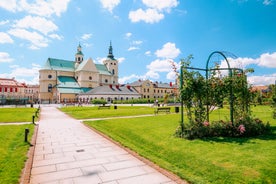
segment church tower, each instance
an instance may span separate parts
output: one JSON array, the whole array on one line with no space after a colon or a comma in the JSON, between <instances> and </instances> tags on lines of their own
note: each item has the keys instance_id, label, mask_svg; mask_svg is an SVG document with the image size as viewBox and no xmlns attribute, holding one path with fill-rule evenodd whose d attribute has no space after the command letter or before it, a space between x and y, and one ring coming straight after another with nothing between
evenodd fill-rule
<instances>
[{"instance_id":1,"label":"church tower","mask_svg":"<svg viewBox=\"0 0 276 184\"><path fill-rule=\"evenodd\" d=\"M77 48L77 53L75 55L75 62L79 64L83 61L83 56L84 56L82 52L82 48L80 44L79 44Z\"/></svg>"},{"instance_id":2,"label":"church tower","mask_svg":"<svg viewBox=\"0 0 276 184\"><path fill-rule=\"evenodd\" d=\"M118 83L118 61L114 58L112 45L110 41L109 51L106 59L106 60L103 61L103 63L107 68L109 72L113 75L113 83Z\"/></svg>"}]
</instances>

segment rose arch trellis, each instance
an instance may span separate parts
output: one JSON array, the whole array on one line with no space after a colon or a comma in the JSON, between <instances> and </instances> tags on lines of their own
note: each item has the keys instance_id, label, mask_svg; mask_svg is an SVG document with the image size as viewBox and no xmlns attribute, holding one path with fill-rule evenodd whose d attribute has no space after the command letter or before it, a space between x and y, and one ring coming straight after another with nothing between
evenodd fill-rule
<instances>
[{"instance_id":1,"label":"rose arch trellis","mask_svg":"<svg viewBox=\"0 0 276 184\"><path fill-rule=\"evenodd\" d=\"M180 123L181 131L184 132L184 112L183 114L184 106L182 93L183 87L183 70L186 69L201 71L204 71L205 73L205 78L206 82L208 81L209 77L209 73L212 71L227 70L228 72L228 78L229 76L232 80L233 74L233 73L238 71L242 76L244 76L244 72L243 69L237 68L231 68L228 60L223 51L213 51L209 56L206 64L206 68L204 69L202 68L188 67L181 65L180 70L180 90L181 110L181 118ZM227 68L209 68L209 64L210 60L215 54L217 54L223 57L227 64ZM234 102L235 100L233 96L233 92L232 83L230 83L229 101L230 111L230 119L233 125L234 121ZM209 116L210 104L206 103L206 118L208 122L209 120ZM208 100L209 97L209 93L207 89L206 99L207 98ZM247 107L245 110L248 111Z\"/></svg>"}]
</instances>

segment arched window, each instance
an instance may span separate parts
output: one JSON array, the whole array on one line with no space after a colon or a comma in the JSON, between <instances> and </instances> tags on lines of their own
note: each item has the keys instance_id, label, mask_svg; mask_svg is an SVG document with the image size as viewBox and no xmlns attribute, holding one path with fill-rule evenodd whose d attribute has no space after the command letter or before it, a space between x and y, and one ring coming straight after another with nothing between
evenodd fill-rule
<instances>
[{"instance_id":1,"label":"arched window","mask_svg":"<svg viewBox=\"0 0 276 184\"><path fill-rule=\"evenodd\" d=\"M52 84L48 84L48 92L52 92Z\"/></svg>"}]
</instances>

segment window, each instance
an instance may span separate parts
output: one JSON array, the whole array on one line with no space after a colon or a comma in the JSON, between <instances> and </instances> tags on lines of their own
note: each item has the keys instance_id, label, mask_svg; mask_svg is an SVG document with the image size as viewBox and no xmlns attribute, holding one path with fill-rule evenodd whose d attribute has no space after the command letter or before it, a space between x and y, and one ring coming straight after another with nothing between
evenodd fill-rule
<instances>
[{"instance_id":1,"label":"window","mask_svg":"<svg viewBox=\"0 0 276 184\"><path fill-rule=\"evenodd\" d=\"M89 80L92 80L92 78L93 77L89 76Z\"/></svg>"},{"instance_id":2,"label":"window","mask_svg":"<svg viewBox=\"0 0 276 184\"><path fill-rule=\"evenodd\" d=\"M48 92L52 92L52 84L49 84L48 87Z\"/></svg>"},{"instance_id":3,"label":"window","mask_svg":"<svg viewBox=\"0 0 276 184\"><path fill-rule=\"evenodd\" d=\"M48 78L51 79L52 77L51 73L50 75L49 73Z\"/></svg>"},{"instance_id":4,"label":"window","mask_svg":"<svg viewBox=\"0 0 276 184\"><path fill-rule=\"evenodd\" d=\"M109 80L105 79L105 83L108 83L108 81Z\"/></svg>"},{"instance_id":5,"label":"window","mask_svg":"<svg viewBox=\"0 0 276 184\"><path fill-rule=\"evenodd\" d=\"M113 76L115 74L115 70L113 68L112 72Z\"/></svg>"}]
</instances>

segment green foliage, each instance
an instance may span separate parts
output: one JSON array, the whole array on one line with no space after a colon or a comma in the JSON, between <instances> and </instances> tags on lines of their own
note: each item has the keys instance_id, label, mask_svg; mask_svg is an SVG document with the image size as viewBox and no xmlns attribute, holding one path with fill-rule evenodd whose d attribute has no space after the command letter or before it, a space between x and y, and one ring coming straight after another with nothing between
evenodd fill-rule
<instances>
[{"instance_id":1,"label":"green foliage","mask_svg":"<svg viewBox=\"0 0 276 184\"><path fill-rule=\"evenodd\" d=\"M190 57L186 60L181 60L182 67L181 96L184 104L186 108L185 109L188 121L185 125L181 122L175 133L176 136L183 137L190 139L217 136L255 136L269 131L269 124L265 125L261 120L256 121L251 115L249 106L253 98L253 94L250 92L250 88L247 86L247 82L245 72L250 72L252 70L244 71L237 69L228 69L229 75L224 77L221 73L219 66L212 70L208 70L209 74L208 78L202 76L200 72L194 71L192 67L190 67ZM220 120L216 122L209 122L209 115L214 109L221 108L226 100L230 106L230 121L226 122ZM246 133L239 134L242 129L246 129ZM208 75L207 70L205 75Z\"/></svg>"},{"instance_id":2,"label":"green foliage","mask_svg":"<svg viewBox=\"0 0 276 184\"><path fill-rule=\"evenodd\" d=\"M210 123L207 121L205 121L201 123L191 123L187 125L186 125L184 134L181 132L180 127L177 128L176 133L175 133L177 137L183 137L189 139L193 139L207 137L250 137L257 136L262 134L269 133L271 129L269 123L264 124L260 119L256 118L254 119L250 117L245 117L247 118L242 118L237 121L234 123L227 121L219 120L221 121L214 121Z\"/></svg>"},{"instance_id":3,"label":"green foliage","mask_svg":"<svg viewBox=\"0 0 276 184\"><path fill-rule=\"evenodd\" d=\"M27 152L29 148L29 144L24 142L24 134L25 128L29 128L30 132L29 136L29 140L30 140L33 133L34 126L32 125L12 125L8 126L0 126L0 145L1 143L0 152L0 183L3 184L15 184L19 183L19 180L21 172L24 166L25 162L27 158Z\"/></svg>"},{"instance_id":4,"label":"green foliage","mask_svg":"<svg viewBox=\"0 0 276 184\"><path fill-rule=\"evenodd\" d=\"M105 104L103 105L107 104L106 100L102 99L94 99L90 102L93 104Z\"/></svg>"}]
</instances>

